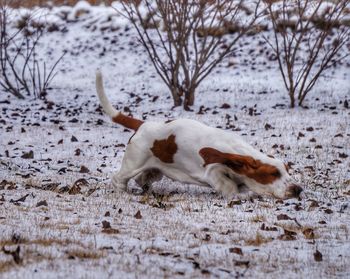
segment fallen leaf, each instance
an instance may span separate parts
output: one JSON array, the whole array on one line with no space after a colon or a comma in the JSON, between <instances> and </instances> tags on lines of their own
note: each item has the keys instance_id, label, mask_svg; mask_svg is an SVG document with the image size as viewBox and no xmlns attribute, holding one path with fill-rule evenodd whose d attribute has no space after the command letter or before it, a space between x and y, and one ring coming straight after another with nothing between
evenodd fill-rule
<instances>
[{"instance_id":1,"label":"fallen leaf","mask_svg":"<svg viewBox=\"0 0 350 279\"><path fill-rule=\"evenodd\" d=\"M240 254L238 255L243 255L242 249L238 247L231 247L233 248L229 248L229 252L231 253Z\"/></svg>"},{"instance_id":2,"label":"fallen leaf","mask_svg":"<svg viewBox=\"0 0 350 279\"><path fill-rule=\"evenodd\" d=\"M32 150L26 153L25 151L23 154L21 157L21 158L26 159L33 159L34 157L34 153Z\"/></svg>"},{"instance_id":3,"label":"fallen leaf","mask_svg":"<svg viewBox=\"0 0 350 279\"><path fill-rule=\"evenodd\" d=\"M30 194L26 194L26 195L16 200L12 200L12 199L9 201L13 203L18 202L24 202L29 195Z\"/></svg>"},{"instance_id":4,"label":"fallen leaf","mask_svg":"<svg viewBox=\"0 0 350 279\"><path fill-rule=\"evenodd\" d=\"M140 210L138 210L136 214L133 216L137 219L142 219L142 216Z\"/></svg>"},{"instance_id":5,"label":"fallen leaf","mask_svg":"<svg viewBox=\"0 0 350 279\"><path fill-rule=\"evenodd\" d=\"M106 229L111 228L110 222L109 222L105 220L104 221L103 219L102 224L103 229Z\"/></svg>"},{"instance_id":6,"label":"fallen leaf","mask_svg":"<svg viewBox=\"0 0 350 279\"><path fill-rule=\"evenodd\" d=\"M2 247L2 252L3 250L4 254L8 254L12 256L14 261L16 264L20 264L22 261L22 259L20 257L20 246L17 246L16 250L14 251L6 250L5 247Z\"/></svg>"},{"instance_id":7,"label":"fallen leaf","mask_svg":"<svg viewBox=\"0 0 350 279\"><path fill-rule=\"evenodd\" d=\"M240 200L233 200L229 202L227 206L231 208L234 206L232 205L241 205L242 203L242 201Z\"/></svg>"},{"instance_id":8,"label":"fallen leaf","mask_svg":"<svg viewBox=\"0 0 350 279\"><path fill-rule=\"evenodd\" d=\"M119 233L119 230L118 229L110 228L105 228L107 229L102 229L102 232L108 234L115 234Z\"/></svg>"},{"instance_id":9,"label":"fallen leaf","mask_svg":"<svg viewBox=\"0 0 350 279\"><path fill-rule=\"evenodd\" d=\"M279 236L278 239L285 241L289 241L296 240L296 237L297 233L293 231L291 231L284 229L284 234Z\"/></svg>"},{"instance_id":10,"label":"fallen leaf","mask_svg":"<svg viewBox=\"0 0 350 279\"><path fill-rule=\"evenodd\" d=\"M308 229L304 229L302 232L304 235L306 239L314 239L315 237L314 230L311 228L306 228Z\"/></svg>"},{"instance_id":11,"label":"fallen leaf","mask_svg":"<svg viewBox=\"0 0 350 279\"><path fill-rule=\"evenodd\" d=\"M248 261L235 261L235 265L238 266L244 266L248 267L250 262Z\"/></svg>"},{"instance_id":12,"label":"fallen leaf","mask_svg":"<svg viewBox=\"0 0 350 279\"><path fill-rule=\"evenodd\" d=\"M44 206L48 206L48 204L46 200L42 200L44 201L39 201L36 205L36 207Z\"/></svg>"},{"instance_id":13,"label":"fallen leaf","mask_svg":"<svg viewBox=\"0 0 350 279\"><path fill-rule=\"evenodd\" d=\"M81 173L89 173L90 171L86 166L82 165L79 171Z\"/></svg>"},{"instance_id":14,"label":"fallen leaf","mask_svg":"<svg viewBox=\"0 0 350 279\"><path fill-rule=\"evenodd\" d=\"M313 254L314 256L315 261L319 262L323 260L322 259L323 257L321 252L316 249L315 253Z\"/></svg>"},{"instance_id":15,"label":"fallen leaf","mask_svg":"<svg viewBox=\"0 0 350 279\"><path fill-rule=\"evenodd\" d=\"M223 105L219 108L225 109L228 109L232 107L228 104L226 103L222 104Z\"/></svg>"},{"instance_id":16,"label":"fallen leaf","mask_svg":"<svg viewBox=\"0 0 350 279\"><path fill-rule=\"evenodd\" d=\"M265 223L263 223L260 228L261 230L270 231L278 231L277 227L270 227L265 225Z\"/></svg>"},{"instance_id":17,"label":"fallen leaf","mask_svg":"<svg viewBox=\"0 0 350 279\"><path fill-rule=\"evenodd\" d=\"M68 193L72 195L79 194L81 194L81 190L83 186L84 187L88 186L88 184L89 184L87 180L83 178L81 178L74 182L73 186L69 189Z\"/></svg>"},{"instance_id":18,"label":"fallen leaf","mask_svg":"<svg viewBox=\"0 0 350 279\"><path fill-rule=\"evenodd\" d=\"M344 153L339 153L339 157L341 158L345 158L344 159L348 157L348 155Z\"/></svg>"},{"instance_id":19,"label":"fallen leaf","mask_svg":"<svg viewBox=\"0 0 350 279\"><path fill-rule=\"evenodd\" d=\"M285 214L281 214L277 216L277 220L295 220L293 219L287 215Z\"/></svg>"},{"instance_id":20,"label":"fallen leaf","mask_svg":"<svg viewBox=\"0 0 350 279\"><path fill-rule=\"evenodd\" d=\"M333 212L333 210L332 210L328 208L323 211L327 214L332 214Z\"/></svg>"}]
</instances>

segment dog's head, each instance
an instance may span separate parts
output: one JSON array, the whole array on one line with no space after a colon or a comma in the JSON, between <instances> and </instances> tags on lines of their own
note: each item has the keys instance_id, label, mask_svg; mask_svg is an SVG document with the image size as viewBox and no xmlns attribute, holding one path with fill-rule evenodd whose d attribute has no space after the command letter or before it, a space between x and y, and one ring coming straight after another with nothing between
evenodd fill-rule
<instances>
[{"instance_id":1,"label":"dog's head","mask_svg":"<svg viewBox=\"0 0 350 279\"><path fill-rule=\"evenodd\" d=\"M213 148L206 147L201 149L199 153L204 160L205 165L216 163L223 164L230 173L240 182L246 185L250 190L259 194L270 195L279 198L284 199L298 197L303 189L293 181L285 165L278 159L263 156L262 158L258 159L248 156L221 152Z\"/></svg>"}]
</instances>

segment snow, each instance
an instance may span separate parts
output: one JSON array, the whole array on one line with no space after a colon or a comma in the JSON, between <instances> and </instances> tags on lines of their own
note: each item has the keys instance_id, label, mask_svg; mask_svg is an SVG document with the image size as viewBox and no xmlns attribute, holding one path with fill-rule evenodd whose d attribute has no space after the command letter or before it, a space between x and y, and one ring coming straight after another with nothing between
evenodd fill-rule
<instances>
[{"instance_id":1,"label":"snow","mask_svg":"<svg viewBox=\"0 0 350 279\"><path fill-rule=\"evenodd\" d=\"M40 46L40 56L52 61L67 51L48 98L54 105L28 97L26 101L16 100L2 91L0 101L9 100L10 104L1 102L0 129L0 247L13 252L19 246L21 263L15 263L11 254L0 252L0 278L7 278L145 278L184 277L188 278L209 277L297 278L346 277L350 274L350 245L349 237L350 211L350 110L344 106L345 100L349 101L349 60L337 66L317 84L306 100L307 108L288 109L288 98L275 64L268 59L271 51L260 37L246 37L240 42L236 55L230 58L235 64L229 67L227 58L199 87L193 112L184 112L181 107L173 109L170 95L153 68L130 25L111 8L103 6L93 7L83 2L74 7L52 7L46 19L59 24L61 31L46 34ZM305 188L303 198L283 201L270 198L231 202L209 189L193 185L186 185L166 179L155 184L152 192L145 195L134 194L135 183L130 183L128 192L115 194L110 187L110 175L119 168L126 144L132 133L112 123L100 110L95 92L94 75L97 67L103 70L106 91L115 106L121 109L127 106L139 118L162 121L183 117L196 119L210 125L233 130L254 146L285 161L294 163L290 172ZM78 194L68 193L76 180L85 179ZM22 154L33 150L34 159L22 159ZM104 230L102 221L108 221L113 231ZM316 261L314 254L318 250L322 255L322 261ZM307 238L305 229L312 229L315 236ZM62 11L69 12L66 20L59 16ZM76 16L79 9L85 9L90 12ZM81 166L87 167L90 173L80 173ZM297 233L292 237L283 237L289 231ZM202 105L206 110L205 114L197 114ZM231 104L229 109L220 108L223 103ZM39 201L47 201L47 206L37 206ZM241 248L241 254L230 248ZM28 194L24 201L15 201ZM283 213L291 220L283 220ZM142 218L135 217L139 210Z\"/></svg>"}]
</instances>

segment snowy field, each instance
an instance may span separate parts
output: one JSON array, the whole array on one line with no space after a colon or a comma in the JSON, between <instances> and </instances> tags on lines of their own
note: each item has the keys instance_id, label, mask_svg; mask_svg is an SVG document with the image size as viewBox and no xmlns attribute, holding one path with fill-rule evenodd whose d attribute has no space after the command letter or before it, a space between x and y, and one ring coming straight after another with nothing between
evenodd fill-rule
<instances>
[{"instance_id":1,"label":"snowy field","mask_svg":"<svg viewBox=\"0 0 350 279\"><path fill-rule=\"evenodd\" d=\"M225 60L199 88L193 112L184 112L182 108L172 109L172 101L166 88L156 74L144 50L138 43L133 29L111 9L102 6L94 8L82 4L74 8L65 7L38 11L48 15L45 20L56 23L60 30L46 34L40 47L42 55L52 61L67 51L46 102L29 99L22 101L0 93L0 277L5 278L221 278L349 278L350 266L350 85L349 60L331 70L316 86L305 102L306 108L290 109L288 98L275 63L270 60L271 50L259 36L245 37L239 44L235 57ZM96 68L101 68L104 74L106 91L115 106L140 118L161 121L185 117L198 120L212 126L234 131L254 146L289 163L292 176L306 188L301 199L278 200L264 197L252 200L227 200L207 188L183 184L166 179L155 184L152 192L144 195L134 194L136 186L132 180L129 184L129 192L115 196L110 194L110 175L119 168L127 142L132 132L110 122L100 109L95 92L94 76Z\"/></svg>"}]
</instances>

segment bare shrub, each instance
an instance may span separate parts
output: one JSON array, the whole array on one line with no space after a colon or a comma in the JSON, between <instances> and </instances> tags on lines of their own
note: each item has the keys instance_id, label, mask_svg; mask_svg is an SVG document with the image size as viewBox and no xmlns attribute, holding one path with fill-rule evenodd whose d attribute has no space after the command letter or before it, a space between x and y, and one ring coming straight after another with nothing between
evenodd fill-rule
<instances>
[{"instance_id":1,"label":"bare shrub","mask_svg":"<svg viewBox=\"0 0 350 279\"><path fill-rule=\"evenodd\" d=\"M64 54L57 60L53 62L51 67L48 67L46 61L40 62L37 51L37 47L45 31L45 24L33 20L31 14L24 15L21 19L16 22L15 31L11 34L9 25L14 23L10 20L12 11L7 5L6 1L2 1L0 8L0 85L3 90L10 93L16 97L23 99L25 94L37 98L45 97L50 84L56 75L55 69L63 57Z\"/></svg>"},{"instance_id":2,"label":"bare shrub","mask_svg":"<svg viewBox=\"0 0 350 279\"><path fill-rule=\"evenodd\" d=\"M170 90L175 106L183 105L186 110L194 104L195 92L199 85L225 57L232 53L238 40L253 27L260 16L259 7L260 1L252 1L248 7L245 1L217 0L211 1L195 0L191 1L187 0L131 0L121 2L121 7L117 11L130 20L137 32L139 40L147 52L158 74Z\"/></svg>"},{"instance_id":3,"label":"bare shrub","mask_svg":"<svg viewBox=\"0 0 350 279\"><path fill-rule=\"evenodd\" d=\"M345 59L349 55L348 51L341 54L341 49L346 45L350 35L349 26L340 23L346 14L345 12L350 2L349 0L330 1L322 0L318 1L310 0L295 0L293 1L284 0L280 1L265 1L270 19L272 23L273 33L272 38L265 38L275 53L278 64L284 83L289 95L291 107L295 107L296 103L301 106L306 96L312 89L320 77L331 67Z\"/></svg>"}]
</instances>

